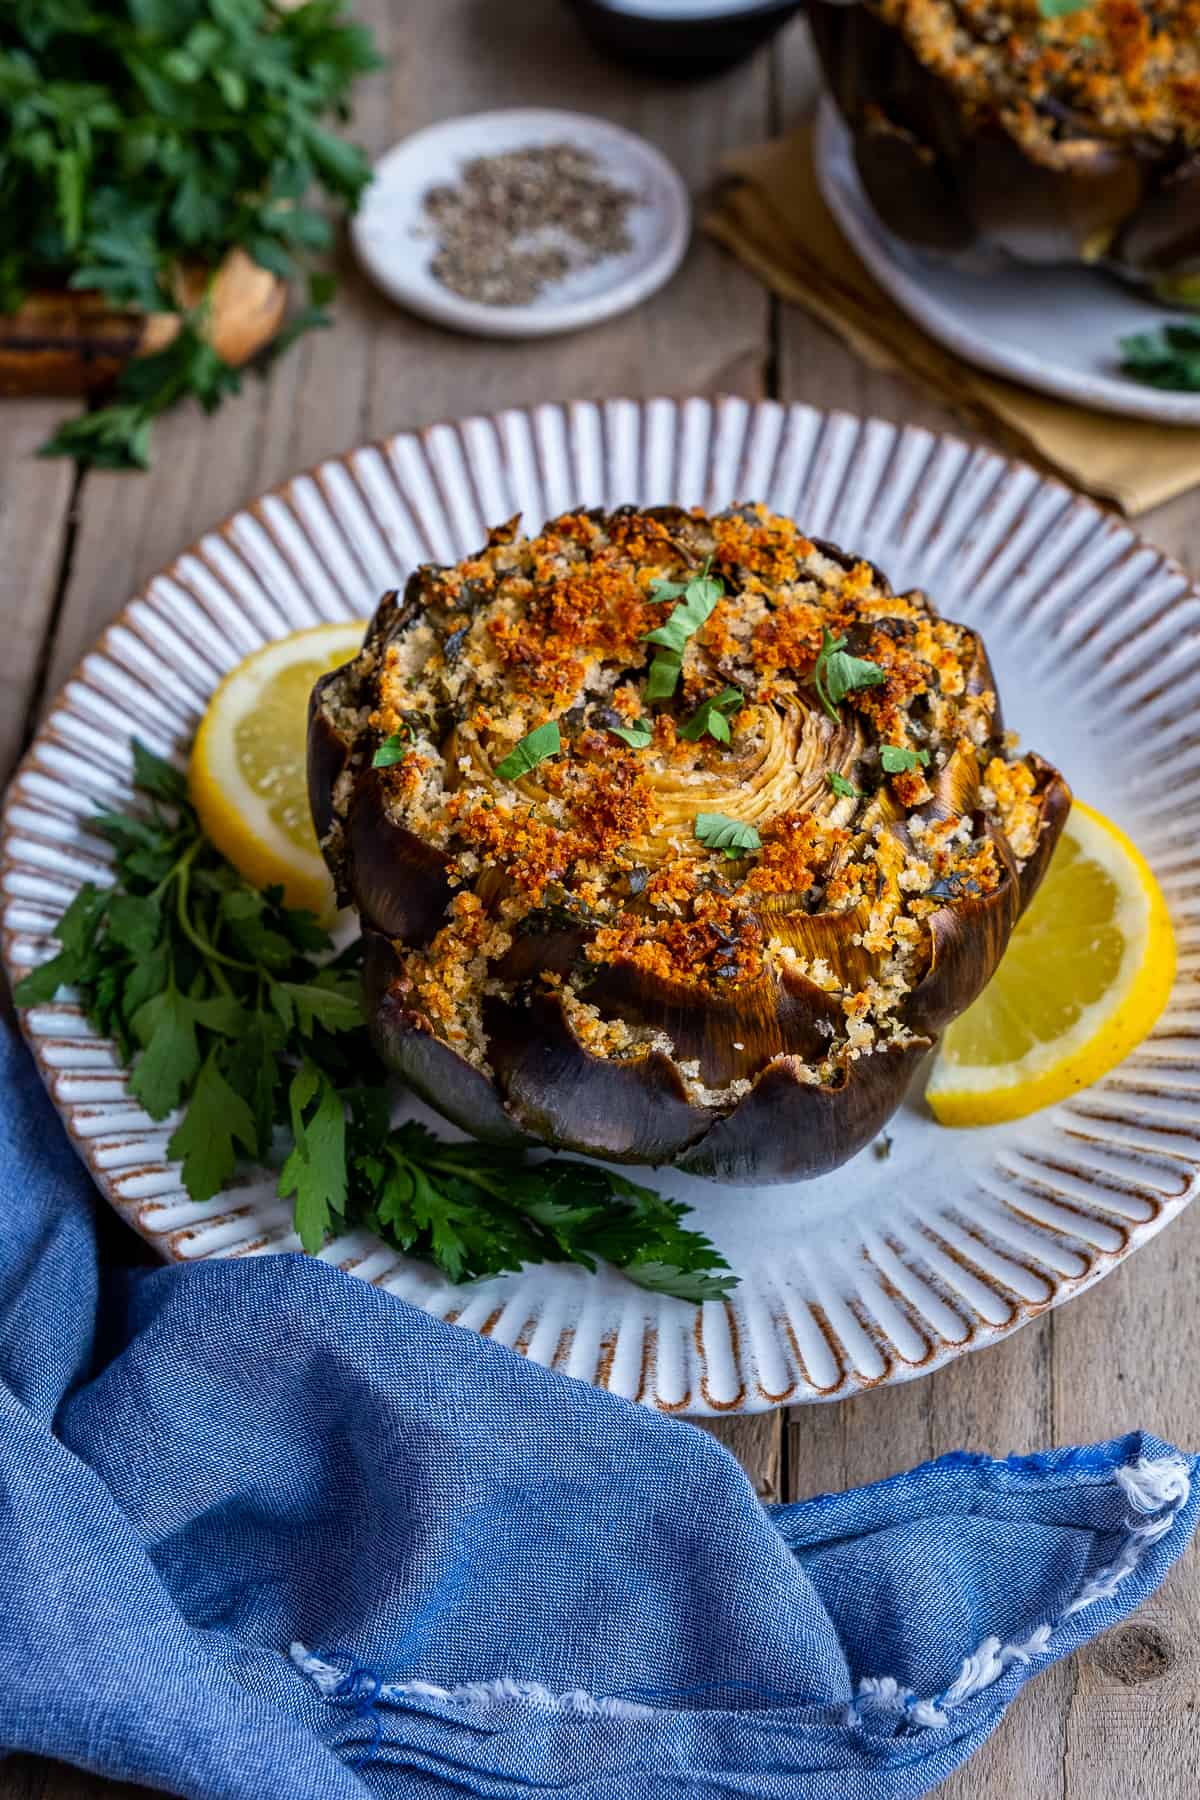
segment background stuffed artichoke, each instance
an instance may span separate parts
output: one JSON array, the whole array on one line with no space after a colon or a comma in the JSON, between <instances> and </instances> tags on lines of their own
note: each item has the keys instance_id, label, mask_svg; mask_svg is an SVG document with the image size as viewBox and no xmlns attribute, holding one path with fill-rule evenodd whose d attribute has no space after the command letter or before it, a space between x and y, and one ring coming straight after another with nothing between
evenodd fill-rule
<instances>
[{"instance_id":1,"label":"background stuffed artichoke","mask_svg":"<svg viewBox=\"0 0 1200 1800\"><path fill-rule=\"evenodd\" d=\"M316 829L343 899L357 906L367 938L368 1011L383 1057L450 1120L491 1142L537 1140L612 1159L659 1163L745 1183L826 1173L860 1148L885 1124L940 1031L985 985L1044 870L1071 801L1062 779L1036 756L1008 760L987 656L974 633L937 617L923 594L894 595L881 572L751 505L710 518L672 508L567 514L526 540L511 522L457 568L424 567L380 605L359 658L318 683L311 707L309 776Z\"/></svg>"},{"instance_id":2,"label":"background stuffed artichoke","mask_svg":"<svg viewBox=\"0 0 1200 1800\"><path fill-rule=\"evenodd\" d=\"M829 86L852 132L859 174L875 209L889 229L912 244L950 253L990 245L1033 263L1100 262L1170 301L1200 304L1200 0L1103 0L1071 10L1052 0L1045 17L1037 0L882 0L846 5L843 0L810 0L809 17Z\"/></svg>"}]
</instances>

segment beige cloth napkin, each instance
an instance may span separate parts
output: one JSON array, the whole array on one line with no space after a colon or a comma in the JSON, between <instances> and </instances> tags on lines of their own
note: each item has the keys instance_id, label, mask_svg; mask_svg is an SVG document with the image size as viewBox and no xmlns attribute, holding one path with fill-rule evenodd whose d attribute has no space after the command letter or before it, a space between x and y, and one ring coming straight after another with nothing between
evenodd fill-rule
<instances>
[{"instance_id":1,"label":"beige cloth napkin","mask_svg":"<svg viewBox=\"0 0 1200 1800\"><path fill-rule=\"evenodd\" d=\"M1200 483L1200 431L1099 414L1028 390L969 367L923 332L881 290L840 233L819 194L814 171L810 128L806 126L783 138L728 154L721 165L727 177L705 226L782 297L802 305L837 332L868 364L883 370L902 370L922 381L975 425L1001 431L1019 452L1032 453L1078 487L1116 503L1126 514L1137 515Z\"/></svg>"}]
</instances>

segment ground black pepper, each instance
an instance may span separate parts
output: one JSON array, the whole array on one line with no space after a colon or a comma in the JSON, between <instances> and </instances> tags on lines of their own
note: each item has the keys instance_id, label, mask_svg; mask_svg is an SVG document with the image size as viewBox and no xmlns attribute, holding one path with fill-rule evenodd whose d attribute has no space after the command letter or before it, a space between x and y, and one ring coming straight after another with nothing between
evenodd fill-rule
<instances>
[{"instance_id":1,"label":"ground black pepper","mask_svg":"<svg viewBox=\"0 0 1200 1800\"><path fill-rule=\"evenodd\" d=\"M553 282L632 248L626 220L642 197L609 181L593 153L568 141L477 157L464 164L459 182L432 187L424 197L425 217L437 243L430 271L443 286L471 301L498 306L528 305Z\"/></svg>"}]
</instances>

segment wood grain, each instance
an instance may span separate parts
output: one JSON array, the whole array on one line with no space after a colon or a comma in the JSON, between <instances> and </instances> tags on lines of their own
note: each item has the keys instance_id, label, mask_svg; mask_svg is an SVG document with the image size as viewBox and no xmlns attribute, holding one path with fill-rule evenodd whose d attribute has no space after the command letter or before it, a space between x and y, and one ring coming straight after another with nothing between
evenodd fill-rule
<instances>
[{"instance_id":1,"label":"wood grain","mask_svg":"<svg viewBox=\"0 0 1200 1800\"><path fill-rule=\"evenodd\" d=\"M670 286L637 312L577 336L524 345L463 339L399 313L358 275L343 247L337 330L311 338L210 421L185 410L159 426L154 468L148 476L88 475L76 492L70 465L32 460L58 409L42 403L7 403L0 414L0 612L7 650L0 676L0 772L17 752L31 708L53 693L97 634L140 584L209 525L295 471L376 435L458 414L578 396L714 390L761 393L960 430L950 411L901 379L863 369L838 341L796 309L776 308L734 262L700 239ZM998 1453L1112 1435L1137 1423L1182 1444L1200 1443L1196 1290L1200 1210L1195 1208L1100 1286L994 1348L965 1358L931 1377L834 1407L817 1406L705 1426L739 1459L765 1501L874 1480L955 1447ZM429 120L483 107L542 101L597 112L648 136L671 156L699 195L722 150L793 122L811 106L814 73L803 23L792 24L747 66L702 87L673 86L606 63L580 38L560 0L501 7L492 0L362 0L355 10L373 26L390 66L364 85L355 133L373 153ZM1136 1620L1029 1686L981 1753L938 1792L948 1800L1193 1800L1200 1757L1200 1604L1194 1553ZM24 1756L0 1764L0 1800L122 1800L138 1791ZM1200 495L1187 495L1141 523L1146 534L1200 569Z\"/></svg>"},{"instance_id":2,"label":"wood grain","mask_svg":"<svg viewBox=\"0 0 1200 1800\"><path fill-rule=\"evenodd\" d=\"M4 655L0 660L0 786L6 781L26 736L29 707L43 676L42 660L48 625L55 608L67 536L68 513L76 480L71 462L38 460L36 450L52 433L65 409L57 400L2 403L4 429L0 437L0 579L3 596Z\"/></svg>"}]
</instances>

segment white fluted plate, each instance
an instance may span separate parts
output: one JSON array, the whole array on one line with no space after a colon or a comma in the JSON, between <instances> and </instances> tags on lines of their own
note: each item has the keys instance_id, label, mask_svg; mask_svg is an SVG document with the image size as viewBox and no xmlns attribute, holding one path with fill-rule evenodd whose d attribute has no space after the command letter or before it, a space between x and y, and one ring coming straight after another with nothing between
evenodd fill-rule
<instances>
[{"instance_id":1,"label":"white fluted plate","mask_svg":"<svg viewBox=\"0 0 1200 1800\"><path fill-rule=\"evenodd\" d=\"M530 527L571 506L669 502L710 508L754 498L880 563L897 586L923 586L945 613L984 631L1009 722L1139 842L1165 889L1180 943L1179 974L1169 1007L1147 1042L1093 1089L1024 1121L976 1131L943 1131L914 1096L892 1122L887 1160L870 1148L829 1178L751 1191L661 1172L645 1178L688 1201L741 1278L730 1304L689 1305L645 1294L616 1273L552 1265L458 1289L360 1231L328 1244L323 1258L551 1366L664 1409L711 1415L835 1397L920 1374L1003 1335L1094 1283L1165 1224L1194 1195L1200 1163L1200 855L1199 596L1180 569L1090 502L1004 458L916 428L768 403L693 398L550 406L445 424L363 448L284 485L203 538L130 603L60 694L9 791L0 838L0 919L5 967L14 979L50 953L49 929L83 879L106 880L106 849L84 829L89 813L130 800L130 734L181 757L220 675L264 640L322 620L363 616L420 561L452 562L478 547L488 525L521 511ZM66 997L25 1014L24 1028L64 1124L107 1199L169 1260L293 1251L299 1244L269 1178L249 1174L205 1206L190 1202L165 1151L172 1122L155 1124L131 1101L119 1058Z\"/></svg>"}]
</instances>

